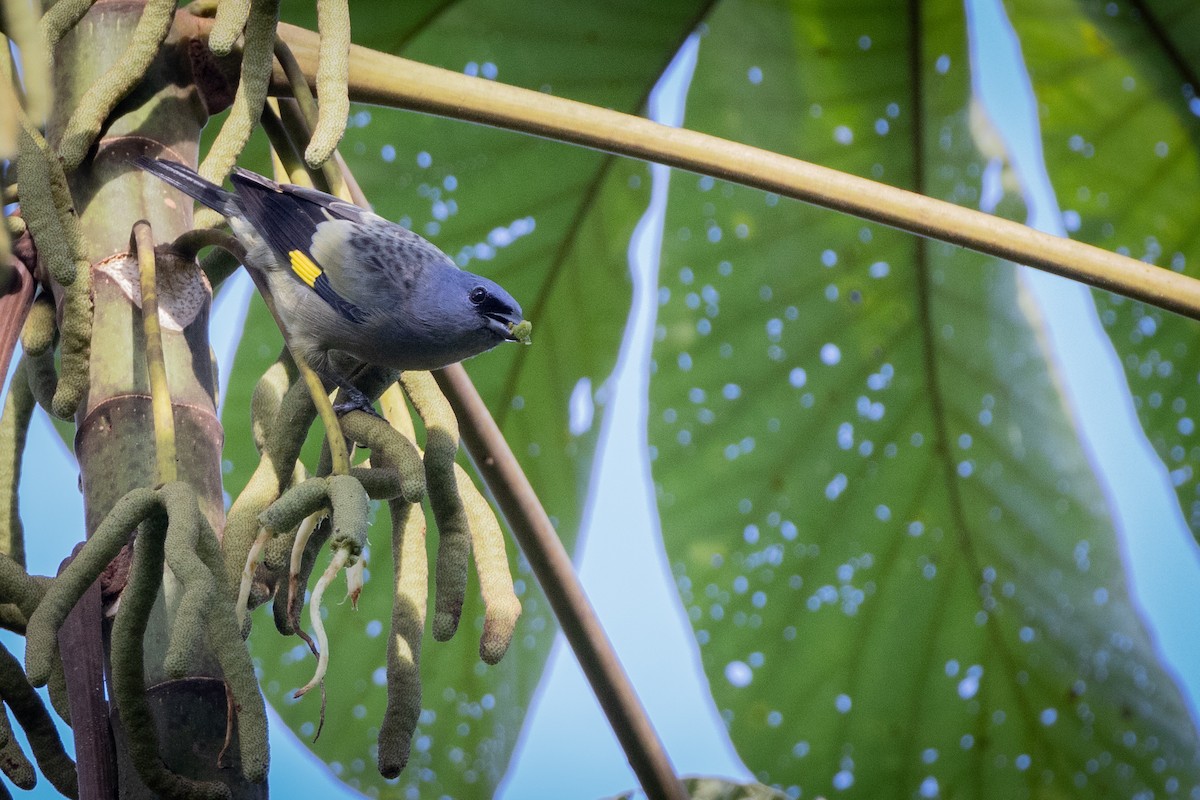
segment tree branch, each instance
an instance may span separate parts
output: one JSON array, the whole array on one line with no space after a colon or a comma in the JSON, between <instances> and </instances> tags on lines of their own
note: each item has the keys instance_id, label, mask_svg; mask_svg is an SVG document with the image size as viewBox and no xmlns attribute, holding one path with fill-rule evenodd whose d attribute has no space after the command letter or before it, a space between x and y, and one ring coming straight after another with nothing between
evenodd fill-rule
<instances>
[{"instance_id":1,"label":"tree branch","mask_svg":"<svg viewBox=\"0 0 1200 800\"><path fill-rule=\"evenodd\" d=\"M690 130L666 126L643 118L439 68L354 45L350 55L349 89L351 100L424 112L522 132L679 168L775 193L1023 264L1126 296L1195 319L1200 319L1200 280L1080 242L1054 236L999 217L786 156ZM317 71L318 34L281 23L278 35L288 43L311 84ZM289 86L279 70L272 80L272 91L290 93Z\"/></svg>"}]
</instances>

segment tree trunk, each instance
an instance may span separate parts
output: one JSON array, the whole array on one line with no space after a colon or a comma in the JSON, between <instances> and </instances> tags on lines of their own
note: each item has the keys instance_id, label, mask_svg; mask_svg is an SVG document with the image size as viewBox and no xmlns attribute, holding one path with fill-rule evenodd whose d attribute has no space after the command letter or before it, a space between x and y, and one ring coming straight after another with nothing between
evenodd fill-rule
<instances>
[{"instance_id":1,"label":"tree trunk","mask_svg":"<svg viewBox=\"0 0 1200 800\"><path fill-rule=\"evenodd\" d=\"M89 536L119 498L131 489L155 485L155 440L141 316L136 260L129 258L131 227L139 218L150 221L157 243L168 243L191 226L192 208L165 203L162 185L129 163L141 153L196 163L200 130L209 114L193 79L193 61L204 56L191 40L196 19L180 11L166 43L141 84L118 106L88 159L69 177L92 274L94 312L88 392L76 415L75 450L79 460ZM157 272L164 355L174 414L178 477L195 488L202 511L219 535L225 525L221 467L222 430L215 409L215 377L207 335L211 287L195 265L160 255ZM187 680L167 681L162 665L178 584L168 571L145 638L145 677L158 728L161 754L168 767L189 778L226 782L236 797L266 797L266 785L246 785L238 767L236 743L228 749L223 769L216 764L226 736L226 694L213 659L204 657ZM49 124L49 140L56 144L71 113L85 93L125 52L145 5L135 0L100 0L59 45L55 54L55 109ZM124 751L118 710L112 709L111 722L116 735L119 797L152 797L138 779ZM83 797L117 796L97 778L112 766L83 762L96 747L77 747ZM77 709L73 692L72 713L76 738L107 736L107 719L87 719L86 709ZM107 628L95 615L80 625L93 642L102 637L107 654ZM100 686L99 674L92 674L90 686ZM63 651L68 658L85 647Z\"/></svg>"}]
</instances>

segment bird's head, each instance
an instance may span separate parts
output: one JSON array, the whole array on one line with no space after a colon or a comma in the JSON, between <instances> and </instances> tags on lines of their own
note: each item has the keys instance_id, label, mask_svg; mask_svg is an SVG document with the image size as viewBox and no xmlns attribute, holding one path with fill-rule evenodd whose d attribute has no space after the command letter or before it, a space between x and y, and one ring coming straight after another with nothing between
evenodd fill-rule
<instances>
[{"instance_id":1,"label":"bird's head","mask_svg":"<svg viewBox=\"0 0 1200 800\"><path fill-rule=\"evenodd\" d=\"M505 341L530 343L531 323L524 320L520 304L502 287L490 279L457 269L437 272L438 283L428 282L426 288L436 291L437 297L413 305L431 312L425 321L427 329L432 332L442 331L459 339L458 343L443 342L449 347L459 346L471 351L470 356L487 350Z\"/></svg>"}]
</instances>

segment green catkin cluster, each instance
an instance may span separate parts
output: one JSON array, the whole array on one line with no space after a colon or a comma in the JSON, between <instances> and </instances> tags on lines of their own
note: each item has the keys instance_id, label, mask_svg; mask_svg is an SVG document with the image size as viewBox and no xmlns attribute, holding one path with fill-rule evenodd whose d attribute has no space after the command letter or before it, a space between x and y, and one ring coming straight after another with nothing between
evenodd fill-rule
<instances>
[{"instance_id":1,"label":"green catkin cluster","mask_svg":"<svg viewBox=\"0 0 1200 800\"><path fill-rule=\"evenodd\" d=\"M113 109L143 78L166 38L173 21L177 0L147 0L141 17L134 31L129 47L101 78L91 85L70 117L59 144L59 153L67 170L73 170L81 164Z\"/></svg>"},{"instance_id":2,"label":"green catkin cluster","mask_svg":"<svg viewBox=\"0 0 1200 800\"><path fill-rule=\"evenodd\" d=\"M435 641L448 641L457 630L465 597L471 549L471 537L468 521L459 492L454 468L459 442L458 424L452 409L442 394L431 374L427 372L406 372L401 377L401 383L408 398L425 424L426 436L424 463L430 503L438 529L438 547L435 575L435 614L432 628Z\"/></svg>"},{"instance_id":3,"label":"green catkin cluster","mask_svg":"<svg viewBox=\"0 0 1200 800\"><path fill-rule=\"evenodd\" d=\"M29 620L26 635L26 670L30 682L35 686L45 685L49 678L53 663L58 659L57 634L67 616L83 594L126 544L132 533L158 506L158 496L151 489L139 488L130 491L117 502L71 562L54 580Z\"/></svg>"},{"instance_id":4,"label":"green catkin cluster","mask_svg":"<svg viewBox=\"0 0 1200 800\"><path fill-rule=\"evenodd\" d=\"M35 299L21 333L22 348L25 352L26 372L29 385L38 404L50 412L58 381L54 360L54 349L58 334L55 317L55 308L52 295L44 290Z\"/></svg>"},{"instance_id":5,"label":"green catkin cluster","mask_svg":"<svg viewBox=\"0 0 1200 800\"><path fill-rule=\"evenodd\" d=\"M64 750L56 728L40 697L26 678L19 661L0 645L0 695L18 723L25 731L31 752L41 771L58 791L69 798L78 798L78 788L76 768L74 763Z\"/></svg>"},{"instance_id":6,"label":"green catkin cluster","mask_svg":"<svg viewBox=\"0 0 1200 800\"><path fill-rule=\"evenodd\" d=\"M34 399L26 377L25 358L15 369L0 419L0 552L8 556L21 566L25 563L23 528L19 511L18 491L20 480L22 458L34 404ZM7 584L0 582L0 586L7 588ZM0 578L5 575L0 569Z\"/></svg>"},{"instance_id":7,"label":"green catkin cluster","mask_svg":"<svg viewBox=\"0 0 1200 800\"><path fill-rule=\"evenodd\" d=\"M421 691L419 661L428 590L425 516L421 507L399 499L388 501L392 524L392 548L394 575L394 592L390 635L388 640L386 676L387 700L378 735L377 764L380 774L388 779L397 777L408 761L412 739L421 711Z\"/></svg>"},{"instance_id":8,"label":"green catkin cluster","mask_svg":"<svg viewBox=\"0 0 1200 800\"><path fill-rule=\"evenodd\" d=\"M50 9L46 11L41 20L40 27L48 52L52 52L61 39L78 23L91 7L96 0L56 0Z\"/></svg>"},{"instance_id":9,"label":"green catkin cluster","mask_svg":"<svg viewBox=\"0 0 1200 800\"><path fill-rule=\"evenodd\" d=\"M53 352L46 352L36 356L26 356L22 358L22 362L25 366L25 372L28 386L36 403L49 413L52 413L54 395L57 389L59 377L55 367Z\"/></svg>"},{"instance_id":10,"label":"green catkin cluster","mask_svg":"<svg viewBox=\"0 0 1200 800\"><path fill-rule=\"evenodd\" d=\"M272 389L264 387L264 382L281 389L285 386L284 377L291 375L290 370L282 375L273 367L260 381L255 394L264 413L262 417L256 415L253 422L256 441L262 436L261 459L249 481L230 508L223 539L227 581L230 586L239 586L249 553L259 531L259 516L292 481L298 456L308 430L316 414L308 389L302 381L293 381L276 408L269 399Z\"/></svg>"},{"instance_id":11,"label":"green catkin cluster","mask_svg":"<svg viewBox=\"0 0 1200 800\"><path fill-rule=\"evenodd\" d=\"M77 236L77 229L68 230L64 227L63 210L56 202L56 192L52 184L56 177L51 153L44 140L36 131L24 127L19 134L18 172L23 177L20 196L22 216L37 246L40 260L44 263L55 281L64 286L70 286L76 279L76 255L78 247L73 235Z\"/></svg>"},{"instance_id":12,"label":"green catkin cluster","mask_svg":"<svg viewBox=\"0 0 1200 800\"><path fill-rule=\"evenodd\" d=\"M346 550L353 559L359 557L366 546L368 533L369 499L364 487L354 478L348 475L334 475L327 478L330 503L332 508L331 517L332 530L331 547L335 551Z\"/></svg>"},{"instance_id":13,"label":"green catkin cluster","mask_svg":"<svg viewBox=\"0 0 1200 800\"><path fill-rule=\"evenodd\" d=\"M179 482L165 484L158 492L168 519L165 549L167 565L182 585L182 593L171 629L163 667L170 678L186 677L197 660L197 654L204 636L205 611L212 603L212 576L197 554L202 516L194 492L188 484Z\"/></svg>"},{"instance_id":14,"label":"green catkin cluster","mask_svg":"<svg viewBox=\"0 0 1200 800\"><path fill-rule=\"evenodd\" d=\"M209 572L213 588L213 598L207 609L206 625L210 646L217 655L226 682L233 697L237 715L240 751L243 775L252 783L260 783L266 780L269 767L269 748L265 705L250 656L242 639L240 630L236 623L233 606L223 573L223 560L219 542L207 520L201 515L199 535L198 552Z\"/></svg>"},{"instance_id":15,"label":"green catkin cluster","mask_svg":"<svg viewBox=\"0 0 1200 800\"><path fill-rule=\"evenodd\" d=\"M43 291L38 294L31 307L21 332L22 347L26 355L39 356L54 349L57 337L54 300L50 293Z\"/></svg>"},{"instance_id":16,"label":"green catkin cluster","mask_svg":"<svg viewBox=\"0 0 1200 800\"><path fill-rule=\"evenodd\" d=\"M343 136L349 112L349 102L347 89L349 52L351 43L351 28L348 4L342 0L317 0L320 43L316 83L319 102L318 120L305 153L305 160L309 167L317 169L329 159Z\"/></svg>"},{"instance_id":17,"label":"green catkin cluster","mask_svg":"<svg viewBox=\"0 0 1200 800\"><path fill-rule=\"evenodd\" d=\"M81 267L73 284L66 289L61 332L61 371L51 405L51 414L62 419L71 419L88 390L93 306L91 291L91 269L85 262Z\"/></svg>"},{"instance_id":18,"label":"green catkin cluster","mask_svg":"<svg viewBox=\"0 0 1200 800\"><path fill-rule=\"evenodd\" d=\"M45 47L38 29L38 20L41 16L42 4L39 0L3 0L1 4L5 24L4 28L22 53L22 80L25 87L27 113L38 128L44 123L52 104L52 96L49 60L49 50ZM7 48L3 54L4 60L8 61Z\"/></svg>"},{"instance_id":19,"label":"green catkin cluster","mask_svg":"<svg viewBox=\"0 0 1200 800\"><path fill-rule=\"evenodd\" d=\"M272 70L273 48L280 0L252 0L245 26L244 42L240 82L228 116L199 169L199 173L205 178L216 183L221 183L231 170L260 118L267 95ZM218 213L207 208L206 214L197 214L195 227L215 227L221 221Z\"/></svg>"},{"instance_id":20,"label":"green catkin cluster","mask_svg":"<svg viewBox=\"0 0 1200 800\"><path fill-rule=\"evenodd\" d=\"M18 170L26 179L21 198L22 212L42 258L55 281L65 287L62 329L62 371L54 392L50 410L53 415L63 419L72 417L87 392L92 318L91 273L88 263L82 256L82 247L72 201L62 168L38 132L25 127L21 132Z\"/></svg>"},{"instance_id":21,"label":"green catkin cluster","mask_svg":"<svg viewBox=\"0 0 1200 800\"><path fill-rule=\"evenodd\" d=\"M456 479L468 519L477 574L485 610L484 625L480 642L480 657L485 663L496 664L502 659L511 642L517 621L521 613L521 604L515 592L504 542L504 536L494 512L465 471L456 465Z\"/></svg>"},{"instance_id":22,"label":"green catkin cluster","mask_svg":"<svg viewBox=\"0 0 1200 800\"><path fill-rule=\"evenodd\" d=\"M232 796L228 787L219 783L194 781L170 771L162 761L153 716L147 699L144 675L143 642L150 613L156 598L163 571L167 519L158 508L144 523L135 543L128 583L122 595L121 606L112 626L111 664L113 691L119 716L128 737L128 752L138 774L147 787L157 795L194 800L226 800Z\"/></svg>"},{"instance_id":23,"label":"green catkin cluster","mask_svg":"<svg viewBox=\"0 0 1200 800\"><path fill-rule=\"evenodd\" d=\"M251 0L222 0L216 6L216 14L213 26L210 32L208 42L209 48L214 54L222 57L230 54L236 42L246 25L250 10Z\"/></svg>"},{"instance_id":24,"label":"green catkin cluster","mask_svg":"<svg viewBox=\"0 0 1200 800\"><path fill-rule=\"evenodd\" d=\"M0 710L0 771L19 788L28 791L36 786L37 778L32 764L25 755L15 737L7 714ZM12 797L5 788L6 794L0 796Z\"/></svg>"}]
</instances>

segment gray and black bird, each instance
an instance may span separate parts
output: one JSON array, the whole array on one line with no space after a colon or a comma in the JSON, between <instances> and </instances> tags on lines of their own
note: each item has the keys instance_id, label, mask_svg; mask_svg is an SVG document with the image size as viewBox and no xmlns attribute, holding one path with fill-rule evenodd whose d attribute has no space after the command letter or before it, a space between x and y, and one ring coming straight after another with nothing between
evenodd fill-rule
<instances>
[{"instance_id":1,"label":"gray and black bird","mask_svg":"<svg viewBox=\"0 0 1200 800\"><path fill-rule=\"evenodd\" d=\"M461 270L448 256L424 238L391 221L331 195L308 188L276 182L238 167L231 174L232 192L214 184L182 164L142 156L134 164L227 218L234 234L247 248L246 266L265 275L293 355L304 359L324 380L341 388L350 402L338 408L371 410L369 400L334 368L330 358L340 352L366 364L400 370L432 370L473 357L507 340L528 343L531 324L523 320L521 307L512 296L492 280Z\"/></svg>"}]
</instances>

